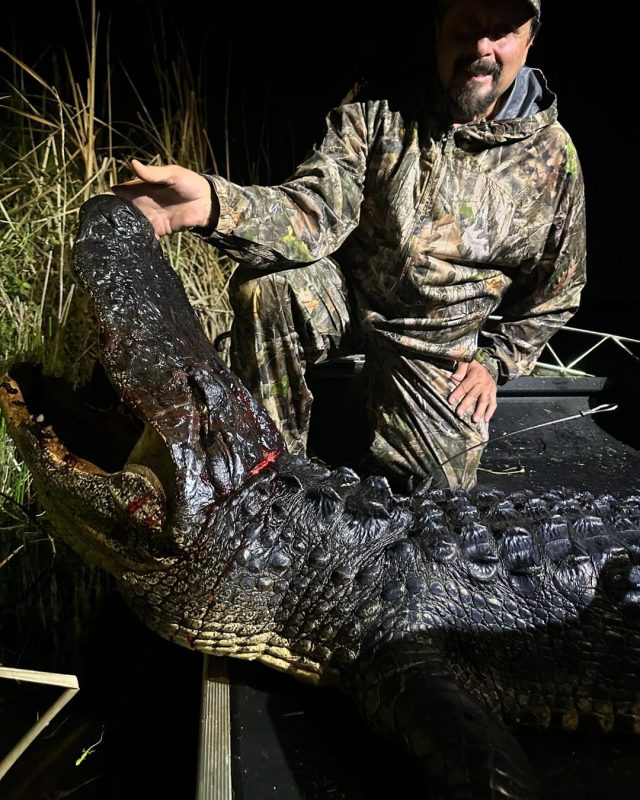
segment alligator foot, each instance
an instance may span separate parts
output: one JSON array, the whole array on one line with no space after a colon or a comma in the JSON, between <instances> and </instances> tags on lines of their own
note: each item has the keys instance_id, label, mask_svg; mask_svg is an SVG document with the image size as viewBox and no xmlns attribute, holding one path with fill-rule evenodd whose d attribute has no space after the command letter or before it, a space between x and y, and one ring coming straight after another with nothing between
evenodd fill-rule
<instances>
[{"instance_id":1,"label":"alligator foot","mask_svg":"<svg viewBox=\"0 0 640 800\"><path fill-rule=\"evenodd\" d=\"M381 650L376 648L358 662L353 677L353 694L365 720L380 734L393 739L406 748L417 763L435 797L451 800L535 800L538 796L536 778L524 752L514 737L487 707L458 685L437 653L425 655L425 646L420 641L404 641L389 643Z\"/></svg>"}]
</instances>

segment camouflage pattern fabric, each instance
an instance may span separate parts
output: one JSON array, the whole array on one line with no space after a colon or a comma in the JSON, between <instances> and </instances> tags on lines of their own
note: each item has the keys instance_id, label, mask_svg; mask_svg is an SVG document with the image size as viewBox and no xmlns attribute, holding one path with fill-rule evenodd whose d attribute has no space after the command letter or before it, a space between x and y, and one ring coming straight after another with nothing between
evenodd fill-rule
<instances>
[{"instance_id":1,"label":"camouflage pattern fabric","mask_svg":"<svg viewBox=\"0 0 640 800\"><path fill-rule=\"evenodd\" d=\"M244 264L263 272L297 269L334 255L352 286L355 309L368 352L395 352L399 358L481 361L499 382L530 373L546 341L575 314L586 278L584 185L578 155L569 136L557 119L557 103L539 70L534 70L542 89L541 111L522 118L494 120L452 126L429 98L428 87L415 75L382 90L371 84L360 84L326 116L324 134L289 179L277 186L241 186L214 174L208 176L221 210L215 228L195 232ZM487 318L496 312L503 316L497 325Z\"/></svg>"},{"instance_id":2,"label":"camouflage pattern fabric","mask_svg":"<svg viewBox=\"0 0 640 800\"><path fill-rule=\"evenodd\" d=\"M241 265L233 272L228 292L235 317L231 330L231 367L275 421L292 453L305 455L313 397L304 377L307 363L318 363L331 357L357 351L353 335L345 281L334 260L328 257L301 268L267 274Z\"/></svg>"},{"instance_id":3,"label":"camouflage pattern fabric","mask_svg":"<svg viewBox=\"0 0 640 800\"><path fill-rule=\"evenodd\" d=\"M446 399L456 385L450 378L454 364L437 364L380 342L370 351L353 321L346 282L334 258L326 257L304 268L268 273L241 265L235 270L230 283L230 297L234 313L231 342L231 367L275 420L291 452L305 456L313 398L304 376L307 363L319 363L330 357L366 351L364 383L371 434L370 450L358 467L363 471L387 475L398 489L409 489L413 481L433 475L435 486L471 489L475 484L477 467L488 432L487 423L474 423L469 414L459 419Z\"/></svg>"}]
</instances>

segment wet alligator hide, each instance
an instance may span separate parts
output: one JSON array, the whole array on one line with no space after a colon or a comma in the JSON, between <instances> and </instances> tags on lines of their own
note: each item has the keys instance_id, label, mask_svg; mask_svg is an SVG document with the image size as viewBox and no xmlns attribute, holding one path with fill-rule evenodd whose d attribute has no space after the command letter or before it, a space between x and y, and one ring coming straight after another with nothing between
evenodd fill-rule
<instances>
[{"instance_id":1,"label":"wet alligator hide","mask_svg":"<svg viewBox=\"0 0 640 800\"><path fill-rule=\"evenodd\" d=\"M537 796L534 775L510 730L525 727L640 732L640 496L578 494L560 489L546 493L454 492L419 487L411 496L394 495L383 478L362 479L346 468L331 470L289 454L272 422L220 360L198 322L179 279L167 263L148 223L133 207L107 194L92 199L83 206L73 258L76 280L93 301L100 330L101 362L120 408L99 409L33 365L16 363L2 381L1 407L21 455L30 468L38 495L60 536L85 557L111 571L132 610L155 632L178 644L204 652L257 660L307 681L347 692L374 729L405 744L425 774L425 792L448 798L531 798Z\"/></svg>"}]
</instances>

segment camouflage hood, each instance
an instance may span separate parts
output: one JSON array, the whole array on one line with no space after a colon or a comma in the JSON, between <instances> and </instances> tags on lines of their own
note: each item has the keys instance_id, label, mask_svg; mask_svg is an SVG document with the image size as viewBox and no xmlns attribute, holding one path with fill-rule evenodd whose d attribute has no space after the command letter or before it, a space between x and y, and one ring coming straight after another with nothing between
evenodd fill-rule
<instances>
[{"instance_id":1,"label":"camouflage hood","mask_svg":"<svg viewBox=\"0 0 640 800\"><path fill-rule=\"evenodd\" d=\"M364 81L356 85L346 97L343 103L383 96L393 105L399 109L406 120L414 120L425 128L433 139L437 139L453 130L457 143L462 147L464 142L475 142L478 149L519 141L545 129L558 121L557 97L549 88L545 77L540 69L524 66L519 70L511 87L500 99L497 112L491 120L467 123L454 128L451 118L443 106L444 101L437 81L425 82L421 73L412 65L409 73L405 72L394 83L383 81Z\"/></svg>"},{"instance_id":2,"label":"camouflage hood","mask_svg":"<svg viewBox=\"0 0 640 800\"><path fill-rule=\"evenodd\" d=\"M529 117L535 114L554 103L555 97L547 88L542 73L524 65L518 72L510 89L501 99L501 106L498 113L494 114L494 119L508 119Z\"/></svg>"},{"instance_id":3,"label":"camouflage hood","mask_svg":"<svg viewBox=\"0 0 640 800\"><path fill-rule=\"evenodd\" d=\"M556 95L549 90L543 74L540 70L524 66L520 69L512 86L502 101L500 110L492 119L484 122L466 124L457 129L458 142L475 142L487 147L521 140L530 136L556 122L558 118Z\"/></svg>"}]
</instances>

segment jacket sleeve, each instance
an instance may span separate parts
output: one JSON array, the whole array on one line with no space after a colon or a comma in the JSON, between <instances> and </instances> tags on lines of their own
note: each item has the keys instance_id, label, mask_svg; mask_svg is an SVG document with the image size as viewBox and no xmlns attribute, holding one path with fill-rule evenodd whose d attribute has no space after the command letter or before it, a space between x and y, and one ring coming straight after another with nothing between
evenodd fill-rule
<instances>
[{"instance_id":1,"label":"jacket sleeve","mask_svg":"<svg viewBox=\"0 0 640 800\"><path fill-rule=\"evenodd\" d=\"M568 162L566 178L560 193L556 214L541 258L533 270L520 281L512 286L503 304L501 323L482 331L479 347L473 358L484 364L500 384L531 372L546 343L577 311L582 290L586 282L586 230L584 184L580 166L574 151Z\"/></svg>"},{"instance_id":2,"label":"jacket sleeve","mask_svg":"<svg viewBox=\"0 0 640 800\"><path fill-rule=\"evenodd\" d=\"M367 117L368 104L364 102L348 102L335 107L325 118L325 129L321 137L289 179L277 186L240 186L218 175L207 175L220 206L220 214L214 229L191 229L202 239L213 244L235 259L257 267L274 268L288 268L315 261L337 250L359 221L367 163L369 136Z\"/></svg>"}]
</instances>

